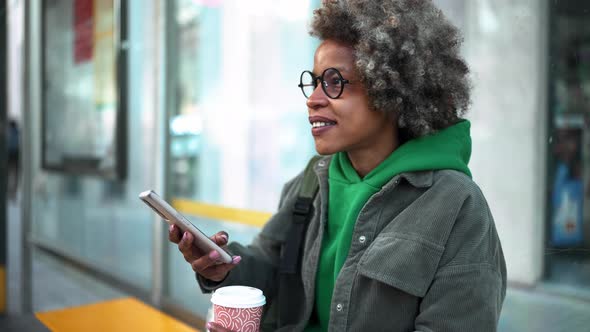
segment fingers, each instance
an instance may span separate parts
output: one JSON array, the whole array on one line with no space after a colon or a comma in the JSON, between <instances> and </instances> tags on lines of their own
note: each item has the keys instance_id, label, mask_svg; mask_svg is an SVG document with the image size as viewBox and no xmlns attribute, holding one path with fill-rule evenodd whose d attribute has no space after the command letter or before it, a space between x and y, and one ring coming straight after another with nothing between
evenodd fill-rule
<instances>
[{"instance_id":1,"label":"fingers","mask_svg":"<svg viewBox=\"0 0 590 332\"><path fill-rule=\"evenodd\" d=\"M230 330L223 327L219 324L214 322L211 322L207 323L207 329L212 332L234 332Z\"/></svg>"},{"instance_id":2,"label":"fingers","mask_svg":"<svg viewBox=\"0 0 590 332\"><path fill-rule=\"evenodd\" d=\"M175 225L171 225L169 228L169 241L179 244L180 251L186 251L189 247L193 245L194 236L188 232L182 233L179 228ZM212 236L211 238L217 245L222 246L226 245L228 242L228 234L224 231L220 231Z\"/></svg>"},{"instance_id":3,"label":"fingers","mask_svg":"<svg viewBox=\"0 0 590 332\"><path fill-rule=\"evenodd\" d=\"M178 247L187 262L191 263L193 261L205 255L205 253L193 244L194 236L188 232L184 232L182 237L179 243L178 242Z\"/></svg>"},{"instance_id":4,"label":"fingers","mask_svg":"<svg viewBox=\"0 0 590 332\"><path fill-rule=\"evenodd\" d=\"M216 251L212 251L209 255L204 256L194 261L191 265L194 271L198 273L204 277L210 280L217 281L222 281L227 275L241 260L241 256L234 256L232 259L232 263L229 264L219 263L219 255Z\"/></svg>"},{"instance_id":5,"label":"fingers","mask_svg":"<svg viewBox=\"0 0 590 332\"><path fill-rule=\"evenodd\" d=\"M169 229L169 240L178 244L178 249L183 255L186 261L191 264L193 270L208 279L215 281L220 281L224 279L229 271L235 267L240 261L242 257L236 256L233 257L232 263L226 264L219 262L220 254L216 251L212 251L208 253L204 252L194 244L194 236L188 232L181 232L177 225L172 225ZM225 246L228 242L228 233L221 231L211 236L211 240L220 246Z\"/></svg>"},{"instance_id":6,"label":"fingers","mask_svg":"<svg viewBox=\"0 0 590 332\"><path fill-rule=\"evenodd\" d=\"M178 244L180 242L181 238L181 234L180 229L176 226L174 225L170 225L169 230L169 240L174 243Z\"/></svg>"}]
</instances>

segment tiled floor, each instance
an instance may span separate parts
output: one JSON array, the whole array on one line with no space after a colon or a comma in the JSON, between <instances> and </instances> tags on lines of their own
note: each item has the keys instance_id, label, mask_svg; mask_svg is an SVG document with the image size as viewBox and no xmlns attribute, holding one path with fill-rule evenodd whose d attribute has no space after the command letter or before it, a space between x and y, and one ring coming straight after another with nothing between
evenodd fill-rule
<instances>
[{"instance_id":1,"label":"tiled floor","mask_svg":"<svg viewBox=\"0 0 590 332\"><path fill-rule=\"evenodd\" d=\"M33 308L34 312L46 311L78 306L91 303L130 296L129 295L102 283L80 272L74 268L61 263L51 256L37 252L33 258L33 271L34 275L33 284Z\"/></svg>"},{"instance_id":2,"label":"tiled floor","mask_svg":"<svg viewBox=\"0 0 590 332\"><path fill-rule=\"evenodd\" d=\"M539 291L530 291L514 288L510 288L507 292L507 296L503 308L498 331L505 332L533 332L590 331L590 301L585 301L557 295L549 294Z\"/></svg>"}]
</instances>

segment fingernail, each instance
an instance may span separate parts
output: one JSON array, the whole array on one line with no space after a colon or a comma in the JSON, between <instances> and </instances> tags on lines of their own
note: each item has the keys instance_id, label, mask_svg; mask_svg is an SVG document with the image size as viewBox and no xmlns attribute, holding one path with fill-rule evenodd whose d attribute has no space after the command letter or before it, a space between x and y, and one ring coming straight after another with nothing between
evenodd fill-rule
<instances>
[{"instance_id":1,"label":"fingernail","mask_svg":"<svg viewBox=\"0 0 590 332\"><path fill-rule=\"evenodd\" d=\"M182 238L184 241L187 237L187 232L184 232Z\"/></svg>"},{"instance_id":2,"label":"fingernail","mask_svg":"<svg viewBox=\"0 0 590 332\"><path fill-rule=\"evenodd\" d=\"M228 240L228 236L226 234L222 234L220 235L224 240L226 243Z\"/></svg>"},{"instance_id":3,"label":"fingernail","mask_svg":"<svg viewBox=\"0 0 590 332\"><path fill-rule=\"evenodd\" d=\"M232 263L234 264L238 264L241 260L242 259L241 256L234 256L232 259Z\"/></svg>"},{"instance_id":4,"label":"fingernail","mask_svg":"<svg viewBox=\"0 0 590 332\"><path fill-rule=\"evenodd\" d=\"M172 232L174 228L174 225L170 225L169 227L169 231Z\"/></svg>"},{"instance_id":5,"label":"fingernail","mask_svg":"<svg viewBox=\"0 0 590 332\"><path fill-rule=\"evenodd\" d=\"M209 321L206 325L207 329L211 329L212 327L211 321L210 323Z\"/></svg>"},{"instance_id":6,"label":"fingernail","mask_svg":"<svg viewBox=\"0 0 590 332\"><path fill-rule=\"evenodd\" d=\"M212 251L209 255L210 258L212 259L216 259L220 257L219 253L216 251Z\"/></svg>"}]
</instances>

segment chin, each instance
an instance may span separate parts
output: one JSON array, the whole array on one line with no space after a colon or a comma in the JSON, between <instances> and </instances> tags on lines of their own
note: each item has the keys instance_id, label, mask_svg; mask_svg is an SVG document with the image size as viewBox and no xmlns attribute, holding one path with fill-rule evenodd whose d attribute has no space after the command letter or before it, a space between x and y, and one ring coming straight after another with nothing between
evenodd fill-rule
<instances>
[{"instance_id":1,"label":"chin","mask_svg":"<svg viewBox=\"0 0 590 332\"><path fill-rule=\"evenodd\" d=\"M315 147L318 154L323 156L327 155L331 155L336 153L340 151L339 150L334 148L335 147L330 147L316 144Z\"/></svg>"}]
</instances>

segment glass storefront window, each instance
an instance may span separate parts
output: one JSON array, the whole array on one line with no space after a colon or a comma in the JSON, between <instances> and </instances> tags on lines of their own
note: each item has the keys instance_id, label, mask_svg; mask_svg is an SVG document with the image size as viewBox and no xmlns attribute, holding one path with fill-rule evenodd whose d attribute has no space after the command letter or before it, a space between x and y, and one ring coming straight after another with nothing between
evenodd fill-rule
<instances>
[{"instance_id":1,"label":"glass storefront window","mask_svg":"<svg viewBox=\"0 0 590 332\"><path fill-rule=\"evenodd\" d=\"M271 212L276 209L283 184L299 172L315 152L307 118L305 100L297 86L301 71L312 67L315 48L318 42L308 35L307 26L312 10L319 1L299 0L263 1L208 1L176 0L175 18L176 48L169 52L176 69L173 75L176 79L172 93L176 106L170 121L170 196L234 208ZM207 296L198 295L187 299L185 287L195 287L194 275L175 248L170 248L170 292L173 299L204 316L209 305ZM192 216L193 221L210 234L223 229L229 232L231 239L248 244L259 228L218 220L209 220Z\"/></svg>"},{"instance_id":2,"label":"glass storefront window","mask_svg":"<svg viewBox=\"0 0 590 332\"><path fill-rule=\"evenodd\" d=\"M590 92L590 23L590 3L577 1L552 2L552 22L550 34L550 124L549 175L548 182L550 196L548 200L550 208L548 212L546 272L549 281L576 287L581 286L590 287Z\"/></svg>"},{"instance_id":3,"label":"glass storefront window","mask_svg":"<svg viewBox=\"0 0 590 332\"><path fill-rule=\"evenodd\" d=\"M91 176L69 175L38 169L32 174L32 236L35 242L58 251L71 258L82 262L147 291L152 288L153 213L144 207L137 196L140 192L155 186L154 174L157 161L153 159L152 147L159 134L153 122L155 111L152 103L145 98L145 94L153 94L154 85L151 64L156 53L155 43L152 37L155 33L154 8L141 1L128 1L129 61L128 67L129 87L127 96L128 140L128 177L124 180L107 180ZM101 85L102 80L93 81L93 75L88 75L97 59L97 46L91 44L95 52L78 54L72 50L73 34L67 30L74 25L74 0L64 1L44 1L47 18L46 27L59 32L54 39L45 41L52 49L46 51L44 62L55 71L62 71L60 78L67 78L67 84L61 83L50 87L53 94L44 107L60 108L69 112L88 112L88 105L101 105L107 108L113 89L107 85ZM87 24L91 25L112 21L113 13L108 12L115 2L111 0L90 1L95 6ZM36 160L43 150L40 126L40 112L32 107L31 116L34 130L29 133L32 144L34 165L41 164ZM62 121L60 129L72 143L79 143L81 119L75 116L73 119L50 119ZM102 75L108 76L113 74L114 68L107 61L104 65L108 67ZM108 41L110 32L103 31L101 25L95 32L102 31ZM76 56L89 61L75 62ZM93 136L91 131L84 131L85 135ZM101 43L100 38L95 38L94 42Z\"/></svg>"},{"instance_id":4,"label":"glass storefront window","mask_svg":"<svg viewBox=\"0 0 590 332\"><path fill-rule=\"evenodd\" d=\"M275 209L282 184L299 171L314 151L308 129L305 101L296 87L299 72L311 66L315 43L306 33L306 22L311 11L310 1L283 1L294 14L289 15L284 12L269 13L264 4L242 4L236 1L218 2L179 0L177 4L177 52L173 61L178 63L176 74L177 82L172 93L176 99L176 108L170 122L171 146L172 196L243 208L271 211Z\"/></svg>"}]
</instances>

